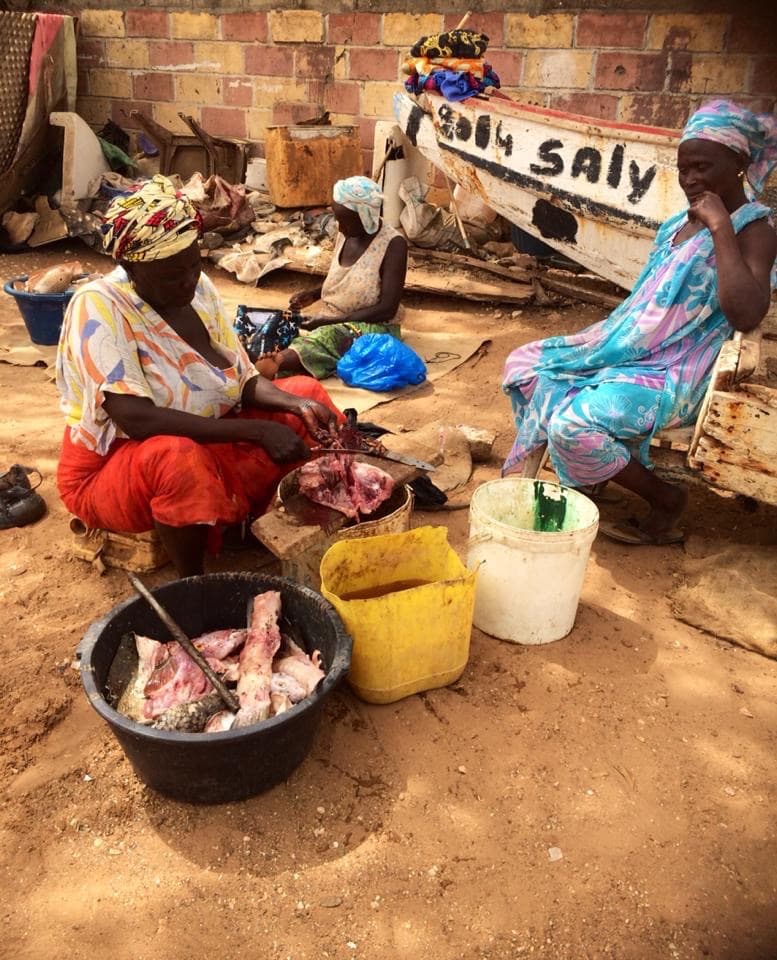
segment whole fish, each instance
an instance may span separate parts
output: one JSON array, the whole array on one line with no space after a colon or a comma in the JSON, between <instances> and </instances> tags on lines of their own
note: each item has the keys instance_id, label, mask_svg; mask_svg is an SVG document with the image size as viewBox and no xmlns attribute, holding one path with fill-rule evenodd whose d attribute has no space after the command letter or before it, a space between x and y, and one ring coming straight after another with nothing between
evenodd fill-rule
<instances>
[{"instance_id":1,"label":"whole fish","mask_svg":"<svg viewBox=\"0 0 777 960\"><path fill-rule=\"evenodd\" d=\"M223 707L223 702L219 694L214 691L193 702L178 704L170 708L156 718L152 725L155 729L180 732L197 733L203 732L210 719L221 711Z\"/></svg>"},{"instance_id":2,"label":"whole fish","mask_svg":"<svg viewBox=\"0 0 777 960\"><path fill-rule=\"evenodd\" d=\"M71 284L74 278L84 272L82 265L79 260L36 271L31 274L26 281L25 288L26 292L42 294L55 294L65 292Z\"/></svg>"}]
</instances>

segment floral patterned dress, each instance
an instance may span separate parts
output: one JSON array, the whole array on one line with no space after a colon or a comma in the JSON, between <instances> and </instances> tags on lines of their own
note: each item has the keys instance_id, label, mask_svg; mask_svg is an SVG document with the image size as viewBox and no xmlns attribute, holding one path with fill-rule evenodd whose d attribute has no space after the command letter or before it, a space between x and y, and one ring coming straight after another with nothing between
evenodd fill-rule
<instances>
[{"instance_id":1,"label":"floral patterned dress","mask_svg":"<svg viewBox=\"0 0 777 960\"><path fill-rule=\"evenodd\" d=\"M605 319L574 335L532 342L513 351L506 362L502 387L511 399L517 435L502 472L521 463L530 452L546 441L551 462L562 483L579 487L611 479L635 456L650 468L649 445L653 434L662 429L694 422L705 393L711 371L722 345L733 333L719 303L716 262L712 236L707 227L678 245L672 241L688 220L687 210L668 219L658 230L651 254L629 297ZM769 208L751 201L732 213L732 224L736 233L753 221L770 216ZM777 286L777 271L772 270L772 287Z\"/></svg>"}]
</instances>

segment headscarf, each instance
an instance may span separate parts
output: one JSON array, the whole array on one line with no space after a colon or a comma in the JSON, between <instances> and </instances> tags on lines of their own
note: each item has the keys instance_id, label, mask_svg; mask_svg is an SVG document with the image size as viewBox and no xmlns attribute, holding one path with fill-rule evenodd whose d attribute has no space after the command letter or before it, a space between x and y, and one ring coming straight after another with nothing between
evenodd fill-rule
<instances>
[{"instance_id":1,"label":"headscarf","mask_svg":"<svg viewBox=\"0 0 777 960\"><path fill-rule=\"evenodd\" d=\"M716 99L706 103L691 116L681 136L681 143L693 139L713 141L747 157L750 161L746 171L747 179L756 195L760 194L771 171L777 164L777 117L769 114L756 114L729 100Z\"/></svg>"},{"instance_id":2,"label":"headscarf","mask_svg":"<svg viewBox=\"0 0 777 960\"><path fill-rule=\"evenodd\" d=\"M378 231L380 212L383 199L383 193L374 181L364 176L355 176L347 179L336 181L333 190L333 197L334 201L357 213L365 230L368 234L373 235Z\"/></svg>"},{"instance_id":3,"label":"headscarf","mask_svg":"<svg viewBox=\"0 0 777 960\"><path fill-rule=\"evenodd\" d=\"M128 196L116 198L107 209L102 229L105 250L115 259L133 262L167 259L188 248L201 233L201 217L186 195L176 189L168 178L157 174L138 191Z\"/></svg>"}]
</instances>

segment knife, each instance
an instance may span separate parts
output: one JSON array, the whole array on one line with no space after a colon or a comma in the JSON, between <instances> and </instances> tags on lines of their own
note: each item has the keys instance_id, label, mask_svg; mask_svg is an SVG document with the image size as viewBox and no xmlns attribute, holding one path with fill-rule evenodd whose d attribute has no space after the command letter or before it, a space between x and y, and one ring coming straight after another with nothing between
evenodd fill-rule
<instances>
[{"instance_id":1,"label":"knife","mask_svg":"<svg viewBox=\"0 0 777 960\"><path fill-rule=\"evenodd\" d=\"M318 454L334 454L338 453L357 454L369 457L391 461L416 468L425 472L434 472L437 468L430 463L411 457L387 451L378 452L372 450L340 448L333 449L317 447L311 449L311 453Z\"/></svg>"}]
</instances>

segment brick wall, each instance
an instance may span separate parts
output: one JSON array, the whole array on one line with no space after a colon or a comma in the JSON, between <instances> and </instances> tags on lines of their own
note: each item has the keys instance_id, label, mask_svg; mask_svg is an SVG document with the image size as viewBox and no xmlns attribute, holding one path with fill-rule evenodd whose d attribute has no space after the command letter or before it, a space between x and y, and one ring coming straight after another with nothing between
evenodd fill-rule
<instances>
[{"instance_id":1,"label":"brick wall","mask_svg":"<svg viewBox=\"0 0 777 960\"><path fill-rule=\"evenodd\" d=\"M154 5L123 10L87 9L80 12L78 112L97 127L108 117L131 129L130 110L140 108L173 131L189 132L177 116L179 110L195 116L210 133L264 140L266 125L292 122L329 109L335 123L356 124L361 130L366 166L370 163L375 120L391 117L392 94L400 87L401 63L413 42L424 34L455 26L462 14L385 12L329 13L300 9L215 13L167 8L152 0ZM622 0L623 9L567 11L533 15L523 12L474 13L467 25L490 35L488 58L502 79L503 89L517 99L598 117L677 127L701 100L714 95L728 96L759 110L773 110L777 101L777 52L770 15L755 16L743 8L741 13L669 13L635 9L633 1Z\"/></svg>"}]
</instances>

